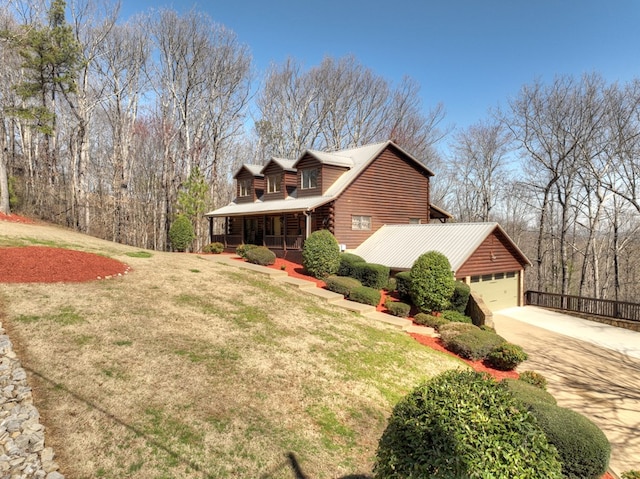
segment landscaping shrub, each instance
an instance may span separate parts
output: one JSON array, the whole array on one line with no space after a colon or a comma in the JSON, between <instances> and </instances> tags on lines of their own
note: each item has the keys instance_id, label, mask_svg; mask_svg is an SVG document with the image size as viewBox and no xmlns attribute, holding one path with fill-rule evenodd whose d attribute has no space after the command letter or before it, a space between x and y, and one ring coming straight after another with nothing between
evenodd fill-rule
<instances>
[{"instance_id":1,"label":"landscaping shrub","mask_svg":"<svg viewBox=\"0 0 640 479\"><path fill-rule=\"evenodd\" d=\"M446 310L442 312L442 316L446 319L451 322L459 322L472 324L472 319L468 316L464 315L464 314L454 310Z\"/></svg>"},{"instance_id":2,"label":"landscaping shrub","mask_svg":"<svg viewBox=\"0 0 640 479\"><path fill-rule=\"evenodd\" d=\"M377 479L408 479L435 478L442 479L485 478L562 479L561 466L554 448L550 445L534 419L525 409L517 407L516 401L505 386L482 374L469 371L448 371L413 390L395 406L386 428L379 442L374 470Z\"/></svg>"},{"instance_id":3,"label":"landscaping shrub","mask_svg":"<svg viewBox=\"0 0 640 479\"><path fill-rule=\"evenodd\" d=\"M449 341L455 337L461 334L472 331L481 330L477 326L467 323L453 322L449 322L440 326L439 329L440 337L443 343L443 344Z\"/></svg>"},{"instance_id":4,"label":"landscaping shrub","mask_svg":"<svg viewBox=\"0 0 640 479\"><path fill-rule=\"evenodd\" d=\"M413 302L418 308L422 312L442 311L448 308L450 299L453 293L454 287L454 280L449 261L443 254L435 251L430 251L420 256L414 263L411 269L410 274L411 281L410 288L410 294Z\"/></svg>"},{"instance_id":5,"label":"landscaping shrub","mask_svg":"<svg viewBox=\"0 0 640 479\"><path fill-rule=\"evenodd\" d=\"M451 322L441 316L434 316L430 314L422 313L418 313L414 318L414 322L421 325L433 328L438 331L443 325L450 323Z\"/></svg>"},{"instance_id":6,"label":"landscaping shrub","mask_svg":"<svg viewBox=\"0 0 640 479\"><path fill-rule=\"evenodd\" d=\"M336 239L330 231L326 230L321 230L313 232L304 243L302 254L304 268L312 275L317 278L323 278L336 273L340 265L340 248Z\"/></svg>"},{"instance_id":7,"label":"landscaping shrub","mask_svg":"<svg viewBox=\"0 0 640 479\"><path fill-rule=\"evenodd\" d=\"M381 299L381 294L379 290L372 288L364 286L359 287L355 288L349 292L348 299L357 302L374 306L376 306L380 303Z\"/></svg>"},{"instance_id":8,"label":"landscaping shrub","mask_svg":"<svg viewBox=\"0 0 640 479\"><path fill-rule=\"evenodd\" d=\"M519 374L519 379L522 381L537 387L541 389L546 390L547 382L546 378L541 374L534 371L527 370Z\"/></svg>"},{"instance_id":9,"label":"landscaping shrub","mask_svg":"<svg viewBox=\"0 0 640 479\"><path fill-rule=\"evenodd\" d=\"M465 332L443 341L445 348L463 358L474 360L485 359L491 351L506 341L505 339L494 333L477 329Z\"/></svg>"},{"instance_id":10,"label":"landscaping shrub","mask_svg":"<svg viewBox=\"0 0 640 479\"><path fill-rule=\"evenodd\" d=\"M464 313L467 305L470 294L470 286L462 281L455 281L454 286L454 290L450 300L451 306L452 309L460 313Z\"/></svg>"},{"instance_id":11,"label":"landscaping shrub","mask_svg":"<svg viewBox=\"0 0 640 479\"><path fill-rule=\"evenodd\" d=\"M411 282L410 271L403 271L395 275L396 284L396 288L401 299L408 300L411 298L410 291L410 286Z\"/></svg>"},{"instance_id":12,"label":"landscaping shrub","mask_svg":"<svg viewBox=\"0 0 640 479\"><path fill-rule=\"evenodd\" d=\"M361 257L352 253L340 253L340 262L337 274L340 276L356 277L353 274L353 265L359 263L363 263L366 261Z\"/></svg>"},{"instance_id":13,"label":"landscaping shrub","mask_svg":"<svg viewBox=\"0 0 640 479\"><path fill-rule=\"evenodd\" d=\"M606 471L609 464L611 448L609 442L603 432L592 422L584 416L572 410L540 402L529 404L529 410L535 417L541 429L545 432L548 441L556 447L562 466L563 476L569 479L599 479Z\"/></svg>"},{"instance_id":14,"label":"landscaping shrub","mask_svg":"<svg viewBox=\"0 0 640 479\"><path fill-rule=\"evenodd\" d=\"M387 284L385 287L386 290L390 292L395 291L397 288L397 283L395 278L391 277L388 280Z\"/></svg>"},{"instance_id":15,"label":"landscaping shrub","mask_svg":"<svg viewBox=\"0 0 640 479\"><path fill-rule=\"evenodd\" d=\"M389 275L389 268L383 265L363 262L359 263L352 264L352 272L351 276L359 280L363 285L380 290L387 286Z\"/></svg>"},{"instance_id":16,"label":"landscaping shrub","mask_svg":"<svg viewBox=\"0 0 640 479\"><path fill-rule=\"evenodd\" d=\"M276 259L276 255L270 250L264 246L257 246L257 247L249 249L245 251L245 257L247 261L251 263L260 265L265 266L274 264Z\"/></svg>"},{"instance_id":17,"label":"landscaping shrub","mask_svg":"<svg viewBox=\"0 0 640 479\"><path fill-rule=\"evenodd\" d=\"M507 371L515 369L519 364L528 359L528 355L526 353L520 346L508 342L498 346L491 351L486 357L488 364L496 369Z\"/></svg>"},{"instance_id":18,"label":"landscaping shrub","mask_svg":"<svg viewBox=\"0 0 640 479\"><path fill-rule=\"evenodd\" d=\"M203 246L202 252L205 253L221 254L224 250L224 246L223 243L217 242L213 242Z\"/></svg>"},{"instance_id":19,"label":"landscaping shrub","mask_svg":"<svg viewBox=\"0 0 640 479\"><path fill-rule=\"evenodd\" d=\"M362 286L360 282L354 278L331 275L325 279L326 286L328 290L341 294L347 297L353 289L357 288Z\"/></svg>"},{"instance_id":20,"label":"landscaping shrub","mask_svg":"<svg viewBox=\"0 0 640 479\"><path fill-rule=\"evenodd\" d=\"M404 318L408 317L410 312L411 306L408 304L401 302L389 300L385 300L385 308L393 315Z\"/></svg>"},{"instance_id":21,"label":"landscaping shrub","mask_svg":"<svg viewBox=\"0 0 640 479\"><path fill-rule=\"evenodd\" d=\"M250 250L258 247L257 245L249 244L242 244L238 246L237 246L235 251L237 255L241 257L246 259L246 252Z\"/></svg>"},{"instance_id":22,"label":"landscaping shrub","mask_svg":"<svg viewBox=\"0 0 640 479\"><path fill-rule=\"evenodd\" d=\"M636 470L632 470L624 472L621 474L622 479L640 479L640 471Z\"/></svg>"},{"instance_id":23,"label":"landscaping shrub","mask_svg":"<svg viewBox=\"0 0 640 479\"><path fill-rule=\"evenodd\" d=\"M185 215L179 214L170 227L169 232L169 237L172 248L177 251L182 252L186 251L195 238L195 234L193 226L190 220Z\"/></svg>"},{"instance_id":24,"label":"landscaping shrub","mask_svg":"<svg viewBox=\"0 0 640 479\"><path fill-rule=\"evenodd\" d=\"M528 407L530 404L540 402L554 405L556 404L556 400L554 396L548 392L535 386L523 381L520 379L505 379L503 380L509 389L516 398L517 399Z\"/></svg>"}]
</instances>

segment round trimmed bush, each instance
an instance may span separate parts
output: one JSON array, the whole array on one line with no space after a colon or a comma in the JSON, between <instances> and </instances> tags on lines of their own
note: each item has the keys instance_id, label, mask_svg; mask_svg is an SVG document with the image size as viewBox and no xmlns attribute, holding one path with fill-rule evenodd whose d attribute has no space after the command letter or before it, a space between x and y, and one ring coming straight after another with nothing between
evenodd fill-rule
<instances>
[{"instance_id":1,"label":"round trimmed bush","mask_svg":"<svg viewBox=\"0 0 640 479\"><path fill-rule=\"evenodd\" d=\"M245 259L246 259L246 252L259 246L252 244L242 244L237 246L235 251L237 255Z\"/></svg>"},{"instance_id":2,"label":"round trimmed bush","mask_svg":"<svg viewBox=\"0 0 640 479\"><path fill-rule=\"evenodd\" d=\"M506 342L504 338L492 332L483 330L476 328L477 329L465 332L443 341L445 348L450 351L465 359L478 360L485 359L491 351L500 345Z\"/></svg>"},{"instance_id":3,"label":"round trimmed bush","mask_svg":"<svg viewBox=\"0 0 640 479\"><path fill-rule=\"evenodd\" d=\"M443 344L454 338L454 337L467 332L479 330L481 329L476 326L468 323L452 322L448 322L439 327L439 333Z\"/></svg>"},{"instance_id":4,"label":"round trimmed bush","mask_svg":"<svg viewBox=\"0 0 640 479\"><path fill-rule=\"evenodd\" d=\"M190 220L185 215L179 214L170 227L169 232L169 238L172 248L177 251L182 252L186 251L195 238L195 234L193 226Z\"/></svg>"},{"instance_id":5,"label":"round trimmed bush","mask_svg":"<svg viewBox=\"0 0 640 479\"><path fill-rule=\"evenodd\" d=\"M442 479L515 477L525 479L562 479L561 469L556 450L550 445L531 414L521 408L506 387L486 375L470 371L448 371L413 390L395 406L386 428L379 442L374 470L377 479L400 479L437 478Z\"/></svg>"},{"instance_id":6,"label":"round trimmed bush","mask_svg":"<svg viewBox=\"0 0 640 479\"><path fill-rule=\"evenodd\" d=\"M446 310L442 312L442 316L449 321L454 322L459 322L472 324L472 318L464 314L454 310Z\"/></svg>"},{"instance_id":7,"label":"round trimmed bush","mask_svg":"<svg viewBox=\"0 0 640 479\"><path fill-rule=\"evenodd\" d=\"M352 267L352 272L351 276L359 280L363 285L377 289L383 289L388 284L390 268L384 265L362 262L360 263L355 263Z\"/></svg>"},{"instance_id":8,"label":"round trimmed bush","mask_svg":"<svg viewBox=\"0 0 640 479\"><path fill-rule=\"evenodd\" d=\"M554 396L548 392L535 386L518 379L504 379L503 382L507 385L509 389L516 398L517 399L528 407L530 404L540 402L556 405L556 400Z\"/></svg>"},{"instance_id":9,"label":"round trimmed bush","mask_svg":"<svg viewBox=\"0 0 640 479\"><path fill-rule=\"evenodd\" d=\"M434 251L430 251L420 256L414 263L410 271L410 293L412 301L418 308L422 312L442 311L448 308L450 303L450 299L454 290L454 279L450 264L446 256L441 253Z\"/></svg>"},{"instance_id":10,"label":"round trimmed bush","mask_svg":"<svg viewBox=\"0 0 640 479\"><path fill-rule=\"evenodd\" d=\"M410 271L398 272L395 276L396 282L396 288L401 299L406 300L411 300L410 289L411 279L410 275Z\"/></svg>"},{"instance_id":11,"label":"round trimmed bush","mask_svg":"<svg viewBox=\"0 0 640 479\"><path fill-rule=\"evenodd\" d=\"M546 390L547 382L546 378L541 374L534 371L527 370L519 374L519 379L522 381L537 387L543 390Z\"/></svg>"},{"instance_id":12,"label":"round trimmed bush","mask_svg":"<svg viewBox=\"0 0 640 479\"><path fill-rule=\"evenodd\" d=\"M611 450L609 441L601 430L586 417L570 409L564 408L541 402L529 404L529 409L546 435L549 442L554 445L558 452L564 477L571 479L599 479L606 471L609 464Z\"/></svg>"},{"instance_id":13,"label":"round trimmed bush","mask_svg":"<svg viewBox=\"0 0 640 479\"><path fill-rule=\"evenodd\" d=\"M380 303L381 299L381 294L379 290L365 286L361 286L351 290L348 295L348 299L352 301L370 305L376 306Z\"/></svg>"},{"instance_id":14,"label":"round trimmed bush","mask_svg":"<svg viewBox=\"0 0 640 479\"><path fill-rule=\"evenodd\" d=\"M486 358L489 365L497 369L507 371L515 369L519 364L528 359L528 355L526 353L520 346L507 342L498 346L489 353Z\"/></svg>"},{"instance_id":15,"label":"round trimmed bush","mask_svg":"<svg viewBox=\"0 0 640 479\"><path fill-rule=\"evenodd\" d=\"M303 265L306 270L316 278L323 278L336 273L340 265L340 248L336 239L330 231L326 230L320 230L313 233L305 240L302 253L303 259Z\"/></svg>"},{"instance_id":16,"label":"round trimmed bush","mask_svg":"<svg viewBox=\"0 0 640 479\"><path fill-rule=\"evenodd\" d=\"M441 316L434 316L430 314L423 313L419 313L414 316L414 322L417 324L433 328L438 331L443 325L450 323L451 322Z\"/></svg>"},{"instance_id":17,"label":"round trimmed bush","mask_svg":"<svg viewBox=\"0 0 640 479\"><path fill-rule=\"evenodd\" d=\"M385 307L391 314L396 316L405 318L409 316L410 311L411 307L410 305L399 301L394 301L387 299L385 302Z\"/></svg>"},{"instance_id":18,"label":"round trimmed bush","mask_svg":"<svg viewBox=\"0 0 640 479\"><path fill-rule=\"evenodd\" d=\"M452 309L460 313L464 313L467 305L470 294L470 286L462 281L455 281L454 286L454 290L450 301Z\"/></svg>"},{"instance_id":19,"label":"round trimmed bush","mask_svg":"<svg viewBox=\"0 0 640 479\"><path fill-rule=\"evenodd\" d=\"M363 263L366 261L361 257L352 253L345 253L340 253L340 262L339 267L337 273L340 276L355 277L353 274L353 266L358 263Z\"/></svg>"},{"instance_id":20,"label":"round trimmed bush","mask_svg":"<svg viewBox=\"0 0 640 479\"><path fill-rule=\"evenodd\" d=\"M328 290L347 296L353 289L363 286L358 280L354 278L331 275L325 279L326 286Z\"/></svg>"},{"instance_id":21,"label":"round trimmed bush","mask_svg":"<svg viewBox=\"0 0 640 479\"><path fill-rule=\"evenodd\" d=\"M270 250L264 246L257 246L257 247L249 249L245 251L245 257L247 261L251 263L260 265L265 266L274 264L276 259L276 255Z\"/></svg>"},{"instance_id":22,"label":"round trimmed bush","mask_svg":"<svg viewBox=\"0 0 640 479\"><path fill-rule=\"evenodd\" d=\"M223 243L218 242L214 242L203 246L202 251L203 253L210 254L210 253L215 254L219 254L223 252L224 251L224 247Z\"/></svg>"}]
</instances>

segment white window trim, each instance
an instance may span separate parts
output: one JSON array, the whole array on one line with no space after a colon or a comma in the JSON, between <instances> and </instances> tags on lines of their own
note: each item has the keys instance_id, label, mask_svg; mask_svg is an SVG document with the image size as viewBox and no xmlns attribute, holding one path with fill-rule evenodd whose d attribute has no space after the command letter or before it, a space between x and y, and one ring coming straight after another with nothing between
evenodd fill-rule
<instances>
[{"instance_id":1,"label":"white window trim","mask_svg":"<svg viewBox=\"0 0 640 479\"><path fill-rule=\"evenodd\" d=\"M301 189L314 189L318 187L318 179L319 173L318 168L306 168L301 171ZM315 185L313 186L310 185L310 181L312 177L309 173L315 172Z\"/></svg>"},{"instance_id":2,"label":"white window trim","mask_svg":"<svg viewBox=\"0 0 640 479\"><path fill-rule=\"evenodd\" d=\"M267 193L277 193L281 191L282 175L279 174L267 175ZM277 181L272 181L275 179Z\"/></svg>"},{"instance_id":3,"label":"white window trim","mask_svg":"<svg viewBox=\"0 0 640 479\"><path fill-rule=\"evenodd\" d=\"M251 180L244 179L239 182L239 197L245 197L250 196L251 192Z\"/></svg>"},{"instance_id":4,"label":"white window trim","mask_svg":"<svg viewBox=\"0 0 640 479\"><path fill-rule=\"evenodd\" d=\"M371 216L367 215L352 215L352 230L363 231L370 231L372 222L371 220Z\"/></svg>"}]
</instances>

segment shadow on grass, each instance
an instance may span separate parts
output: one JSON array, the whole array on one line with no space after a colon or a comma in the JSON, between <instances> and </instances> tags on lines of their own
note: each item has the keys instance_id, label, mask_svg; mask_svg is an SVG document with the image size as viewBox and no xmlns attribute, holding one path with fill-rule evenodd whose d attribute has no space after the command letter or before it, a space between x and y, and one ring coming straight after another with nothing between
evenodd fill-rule
<instances>
[{"instance_id":1,"label":"shadow on grass","mask_svg":"<svg viewBox=\"0 0 640 479\"><path fill-rule=\"evenodd\" d=\"M218 477L208 472L200 465L190 460L166 445L152 438L142 430L122 420L94 402L72 391L62 384L58 383L39 372L27 367L22 367L43 381L50 384L55 388L66 393L78 401L83 403L102 414L106 417L140 437L144 438L147 443L165 452L166 454L197 472L202 474L203 479L212 479ZM260 476L261 479L268 479L284 468L290 468L294 475L295 479L310 479L312 478L304 473L294 453L289 451L286 456L286 460L282 463L274 470L266 474ZM372 479L372 476L361 474L342 476L337 479Z\"/></svg>"}]
</instances>

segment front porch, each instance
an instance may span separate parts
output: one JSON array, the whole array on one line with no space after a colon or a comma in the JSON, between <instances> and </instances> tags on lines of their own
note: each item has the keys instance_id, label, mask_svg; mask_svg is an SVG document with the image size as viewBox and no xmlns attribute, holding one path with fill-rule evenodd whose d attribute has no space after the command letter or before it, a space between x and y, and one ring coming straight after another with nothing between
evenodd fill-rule
<instances>
[{"instance_id":1,"label":"front porch","mask_svg":"<svg viewBox=\"0 0 640 479\"><path fill-rule=\"evenodd\" d=\"M262 245L274 250L301 250L304 242L304 236L300 235L293 236L275 235L263 235L261 240L258 235L253 242L244 242L243 235L221 234L211 234L211 242L221 242L225 247L225 249L234 249L238 246L245 243Z\"/></svg>"}]
</instances>

